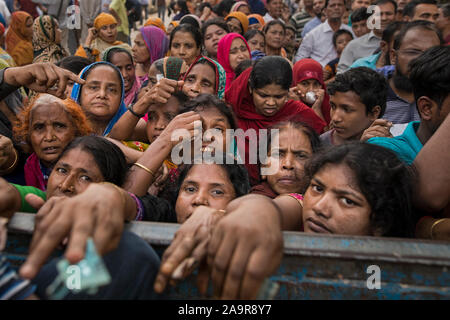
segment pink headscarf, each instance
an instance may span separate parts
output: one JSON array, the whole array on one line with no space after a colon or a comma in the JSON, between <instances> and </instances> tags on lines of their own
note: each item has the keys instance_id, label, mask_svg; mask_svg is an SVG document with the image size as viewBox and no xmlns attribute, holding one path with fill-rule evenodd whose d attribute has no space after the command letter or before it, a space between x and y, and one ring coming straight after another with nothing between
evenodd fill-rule
<instances>
[{"instance_id":1,"label":"pink headscarf","mask_svg":"<svg viewBox=\"0 0 450 320\"><path fill-rule=\"evenodd\" d=\"M247 42L243 36L237 33L230 33L221 38L218 44L217 60L220 64L225 69L226 75L226 90L230 86L235 77L235 73L230 64L229 57L230 48L232 43L234 39L239 38L243 40L248 50L250 58L251 56L251 51L247 43Z\"/></svg>"},{"instance_id":2,"label":"pink headscarf","mask_svg":"<svg viewBox=\"0 0 450 320\"><path fill-rule=\"evenodd\" d=\"M168 50L169 40L165 33L160 28L153 26L146 26L139 29L142 35L145 43L150 54L151 65L155 61L164 57Z\"/></svg>"}]
</instances>

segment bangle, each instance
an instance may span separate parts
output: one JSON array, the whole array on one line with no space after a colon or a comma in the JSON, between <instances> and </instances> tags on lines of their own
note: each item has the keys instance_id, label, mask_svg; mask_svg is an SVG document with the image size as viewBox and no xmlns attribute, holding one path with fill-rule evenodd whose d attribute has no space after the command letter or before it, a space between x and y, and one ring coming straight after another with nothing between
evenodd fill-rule
<instances>
[{"instance_id":1,"label":"bangle","mask_svg":"<svg viewBox=\"0 0 450 320\"><path fill-rule=\"evenodd\" d=\"M145 116L145 113L143 114L136 113L133 109L134 104L130 104L127 108L133 115L139 118L141 118Z\"/></svg>"},{"instance_id":2,"label":"bangle","mask_svg":"<svg viewBox=\"0 0 450 320\"><path fill-rule=\"evenodd\" d=\"M12 164L12 165L7 168L3 170L0 171L4 173L5 173L12 169L13 168L14 168L18 161L18 154L16 150L15 149L14 147L13 151L14 149L15 158Z\"/></svg>"},{"instance_id":3,"label":"bangle","mask_svg":"<svg viewBox=\"0 0 450 320\"><path fill-rule=\"evenodd\" d=\"M107 181L103 182L98 183L100 184L107 185L111 185L113 187L120 193L122 201L123 208L125 209L126 207L126 197L121 188L114 184L110 182L106 182Z\"/></svg>"},{"instance_id":4,"label":"bangle","mask_svg":"<svg viewBox=\"0 0 450 320\"><path fill-rule=\"evenodd\" d=\"M141 164L136 162L137 163L132 164L135 165L146 171L151 175L154 177L154 172L148 168Z\"/></svg>"},{"instance_id":5,"label":"bangle","mask_svg":"<svg viewBox=\"0 0 450 320\"><path fill-rule=\"evenodd\" d=\"M433 230L436 225L446 220L446 218L442 218L444 219L440 219L436 221L431 225L430 232L430 239L434 239L433 234Z\"/></svg>"}]
</instances>

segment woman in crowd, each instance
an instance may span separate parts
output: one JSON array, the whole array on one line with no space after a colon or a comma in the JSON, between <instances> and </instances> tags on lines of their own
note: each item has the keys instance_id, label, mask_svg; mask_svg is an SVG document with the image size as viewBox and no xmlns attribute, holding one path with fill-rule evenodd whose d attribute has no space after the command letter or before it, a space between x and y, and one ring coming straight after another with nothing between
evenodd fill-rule
<instances>
[{"instance_id":1,"label":"woman in crowd","mask_svg":"<svg viewBox=\"0 0 450 320\"><path fill-rule=\"evenodd\" d=\"M249 30L255 29L260 30L262 30L265 25L265 21L263 17L261 15L257 14L252 14L247 16L249 21Z\"/></svg>"},{"instance_id":2,"label":"woman in crowd","mask_svg":"<svg viewBox=\"0 0 450 320\"><path fill-rule=\"evenodd\" d=\"M202 25L202 20L201 22L200 18L193 14L188 14L184 16L180 19L179 23L182 24L190 24L194 27L198 29L201 29Z\"/></svg>"},{"instance_id":3,"label":"woman in crowd","mask_svg":"<svg viewBox=\"0 0 450 320\"><path fill-rule=\"evenodd\" d=\"M50 173L64 148L76 137L90 134L91 130L87 121L86 117L80 107L70 99L62 100L53 96L45 94L39 96L20 114L18 126L14 128L15 140L26 144L31 154L28 158L24 167L24 172L26 185L36 187L45 192Z\"/></svg>"},{"instance_id":4,"label":"woman in crowd","mask_svg":"<svg viewBox=\"0 0 450 320\"><path fill-rule=\"evenodd\" d=\"M330 120L330 109L329 96L326 90L326 86L323 79L323 75L322 66L316 60L306 58L300 60L294 65L293 72L293 87L292 92L295 94L291 96L295 100L299 100L310 107L329 125Z\"/></svg>"},{"instance_id":5,"label":"woman in crowd","mask_svg":"<svg viewBox=\"0 0 450 320\"><path fill-rule=\"evenodd\" d=\"M225 17L225 20L229 28L230 32L237 33L241 35L245 34L245 32L247 32L249 24L247 16L244 13L236 11L232 12Z\"/></svg>"},{"instance_id":6,"label":"woman in crowd","mask_svg":"<svg viewBox=\"0 0 450 320\"><path fill-rule=\"evenodd\" d=\"M6 50L13 59L17 66L21 66L33 63L33 46L32 42L33 36L33 19L31 15L23 11L17 11L12 14L10 25L6 34L5 45L6 43Z\"/></svg>"},{"instance_id":7,"label":"woman in crowd","mask_svg":"<svg viewBox=\"0 0 450 320\"><path fill-rule=\"evenodd\" d=\"M230 11L230 13L235 12L241 12L247 16L248 16L251 14L251 10L248 3L244 1L237 1L232 7Z\"/></svg>"},{"instance_id":8,"label":"woman in crowd","mask_svg":"<svg viewBox=\"0 0 450 320\"><path fill-rule=\"evenodd\" d=\"M202 36L200 30L196 28L189 24L181 24L172 31L170 38L170 42L169 46L170 50L170 56L177 57L183 59L189 67L201 53L202 43Z\"/></svg>"},{"instance_id":9,"label":"woman in crowd","mask_svg":"<svg viewBox=\"0 0 450 320\"><path fill-rule=\"evenodd\" d=\"M154 26L159 28L165 32L166 34L167 32L167 31L162 20L160 18L156 17L151 17L145 22L144 27L149 26Z\"/></svg>"},{"instance_id":10,"label":"woman in crowd","mask_svg":"<svg viewBox=\"0 0 450 320\"><path fill-rule=\"evenodd\" d=\"M61 30L56 19L48 15L37 17L33 24L33 44L34 56L33 63L42 62L51 62L55 63L68 55L66 51L60 46L61 38Z\"/></svg>"},{"instance_id":11,"label":"woman in crowd","mask_svg":"<svg viewBox=\"0 0 450 320\"><path fill-rule=\"evenodd\" d=\"M138 76L141 83L145 82L148 78L148 72L153 62L164 57L168 50L168 39L164 32L157 27L151 26L147 26L141 28L137 34L132 49L132 53L134 61L137 65Z\"/></svg>"},{"instance_id":12,"label":"woman in crowd","mask_svg":"<svg viewBox=\"0 0 450 320\"><path fill-rule=\"evenodd\" d=\"M79 76L85 80L85 84L81 85L77 83L73 86L71 98L81 106L89 121L95 134L105 136L109 134L112 128L121 116L125 113L127 109L123 100L125 96L124 83L122 76L119 69L113 65L107 62L100 61L92 64L83 69Z\"/></svg>"},{"instance_id":13,"label":"woman in crowd","mask_svg":"<svg viewBox=\"0 0 450 320\"><path fill-rule=\"evenodd\" d=\"M321 143L318 134L308 126L300 122L290 121L284 121L276 124L269 129L269 135L267 161L263 166L270 167L273 161L278 164L278 169L275 174L262 175L262 183L253 187L251 193L262 194L274 198L281 194L290 193L299 193L303 192L305 185L305 176L304 167L307 161L320 149ZM277 138L277 145L272 147L272 141Z\"/></svg>"},{"instance_id":14,"label":"woman in crowd","mask_svg":"<svg viewBox=\"0 0 450 320\"><path fill-rule=\"evenodd\" d=\"M125 96L124 99L125 106L128 106L133 103L137 101L138 94L141 87L141 82L136 75L136 71L134 63L133 58L130 52L120 47L111 47L104 51L102 60L110 63L116 66L120 70L124 83Z\"/></svg>"},{"instance_id":15,"label":"woman in crowd","mask_svg":"<svg viewBox=\"0 0 450 320\"><path fill-rule=\"evenodd\" d=\"M175 21L179 21L183 16L188 14L190 13L189 11L185 0L177 0L175 4L173 10L177 13L173 18L172 20Z\"/></svg>"},{"instance_id":16,"label":"woman in crowd","mask_svg":"<svg viewBox=\"0 0 450 320\"><path fill-rule=\"evenodd\" d=\"M287 56L286 52L283 47L282 48L286 32L286 28L283 22L276 20L272 20L264 27L263 32L265 36L265 54L268 56L272 55L276 55L281 56L286 58Z\"/></svg>"},{"instance_id":17,"label":"woman in crowd","mask_svg":"<svg viewBox=\"0 0 450 320\"><path fill-rule=\"evenodd\" d=\"M230 86L235 77L235 73L234 71L240 62L250 59L251 54L250 49L244 37L239 34L235 33L229 33L220 40L218 46L217 58L218 62L222 65L226 72L226 90Z\"/></svg>"},{"instance_id":18,"label":"woman in crowd","mask_svg":"<svg viewBox=\"0 0 450 320\"><path fill-rule=\"evenodd\" d=\"M242 73L231 85L226 91L225 100L232 105L233 109L238 121L238 127L245 131L249 129L254 129L258 135L260 129L266 129L278 122L292 119L304 122L309 125L318 133L322 132L326 124L314 111L299 101L288 100L288 95L292 80L292 70L289 63L285 58L275 57L265 57L257 61L253 68L249 68ZM248 140L245 147L239 145L240 153L244 154L240 148L245 148L245 159L246 166L249 171L251 184L254 185L259 182L259 172L257 164L249 164L249 153Z\"/></svg>"},{"instance_id":19,"label":"woman in crowd","mask_svg":"<svg viewBox=\"0 0 450 320\"><path fill-rule=\"evenodd\" d=\"M205 51L205 55L213 59L217 59L218 44L221 38L228 34L229 30L228 26L224 20L219 18L209 20L202 25L203 44Z\"/></svg>"},{"instance_id":20,"label":"woman in crowd","mask_svg":"<svg viewBox=\"0 0 450 320\"><path fill-rule=\"evenodd\" d=\"M254 53L254 51L265 53L265 38L264 33L263 33L257 29L252 29L245 33L244 37L246 40L249 46L252 56Z\"/></svg>"},{"instance_id":21,"label":"woman in crowd","mask_svg":"<svg viewBox=\"0 0 450 320\"><path fill-rule=\"evenodd\" d=\"M127 49L131 49L129 45L117 40L117 20L112 15L105 13L100 13L94 21L94 27L89 29L89 32L84 45L80 45L74 55L88 58L91 62L100 61L101 59L101 53L108 48L112 46L117 46L119 45Z\"/></svg>"}]
</instances>

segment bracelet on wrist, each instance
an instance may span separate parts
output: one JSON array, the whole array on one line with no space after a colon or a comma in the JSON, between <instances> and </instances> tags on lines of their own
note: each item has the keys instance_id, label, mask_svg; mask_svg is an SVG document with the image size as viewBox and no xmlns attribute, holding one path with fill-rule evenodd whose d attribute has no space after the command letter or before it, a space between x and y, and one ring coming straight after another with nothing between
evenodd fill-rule
<instances>
[{"instance_id":1,"label":"bracelet on wrist","mask_svg":"<svg viewBox=\"0 0 450 320\"><path fill-rule=\"evenodd\" d=\"M141 118L145 116L145 113L143 114L136 113L133 109L134 104L130 104L127 108L133 115L139 118Z\"/></svg>"}]
</instances>

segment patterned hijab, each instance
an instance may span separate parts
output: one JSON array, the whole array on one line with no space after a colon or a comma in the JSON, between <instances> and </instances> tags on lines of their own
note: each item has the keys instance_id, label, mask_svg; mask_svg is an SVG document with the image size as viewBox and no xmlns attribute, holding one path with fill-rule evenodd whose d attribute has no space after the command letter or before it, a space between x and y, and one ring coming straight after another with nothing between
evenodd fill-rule
<instances>
[{"instance_id":1,"label":"patterned hijab","mask_svg":"<svg viewBox=\"0 0 450 320\"><path fill-rule=\"evenodd\" d=\"M169 44L169 40L164 31L157 27L153 26L146 26L139 29L141 33L150 55L150 59L151 65L155 61L164 57L168 50Z\"/></svg>"},{"instance_id":2,"label":"patterned hijab","mask_svg":"<svg viewBox=\"0 0 450 320\"><path fill-rule=\"evenodd\" d=\"M124 89L124 81L121 74L119 69L111 63L103 61L99 61L101 62L96 62L89 65L82 70L79 76L82 79L86 79L88 71L98 65L102 64L107 65L111 67L116 71L120 78L121 86L121 101L118 109L116 113L112 118L108 124L104 132L103 131L103 136L107 136L110 132L112 128L119 119L127 110L124 101L125 94ZM81 93L82 85L75 83L73 87L71 95L71 99L81 105L80 101L81 99Z\"/></svg>"},{"instance_id":3,"label":"patterned hijab","mask_svg":"<svg viewBox=\"0 0 450 320\"><path fill-rule=\"evenodd\" d=\"M187 71L188 67L186 63L183 59L176 57L166 57L153 62L160 73L164 75L164 77L170 79L178 81Z\"/></svg>"},{"instance_id":4,"label":"patterned hijab","mask_svg":"<svg viewBox=\"0 0 450 320\"><path fill-rule=\"evenodd\" d=\"M67 52L56 42L56 34L58 27L55 19L48 15L44 15L36 18L33 24L33 40L34 58L33 63L42 62L56 62L67 56Z\"/></svg>"},{"instance_id":5,"label":"patterned hijab","mask_svg":"<svg viewBox=\"0 0 450 320\"><path fill-rule=\"evenodd\" d=\"M215 86L215 93L219 99L223 99L224 97L226 82L226 74L225 70L219 63L214 60L204 56L199 56L196 61L194 61L186 73L183 79L184 81L194 66L200 62L200 61L205 60L209 61L211 64L215 66L215 73L216 77Z\"/></svg>"},{"instance_id":6,"label":"patterned hijab","mask_svg":"<svg viewBox=\"0 0 450 320\"><path fill-rule=\"evenodd\" d=\"M6 50L11 56L14 60L17 66L21 66L31 64L33 60L33 50L32 39L27 33L27 29L26 25L28 20L34 21L31 15L26 12L22 11L17 11L12 14L11 22L6 35Z\"/></svg>"}]
</instances>

